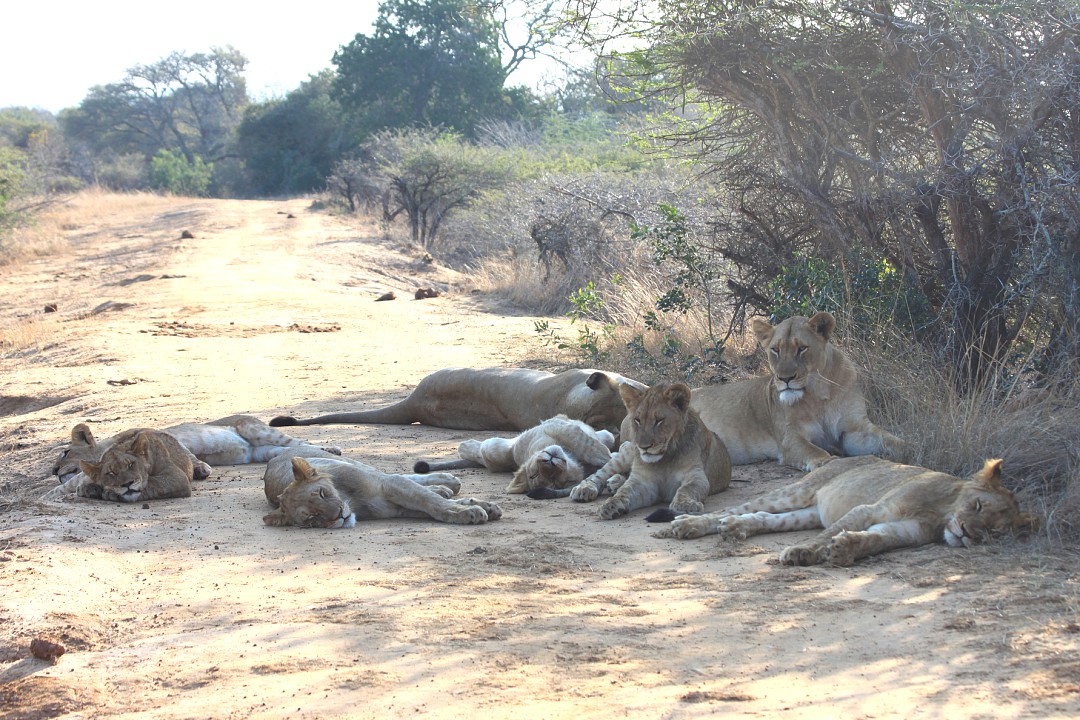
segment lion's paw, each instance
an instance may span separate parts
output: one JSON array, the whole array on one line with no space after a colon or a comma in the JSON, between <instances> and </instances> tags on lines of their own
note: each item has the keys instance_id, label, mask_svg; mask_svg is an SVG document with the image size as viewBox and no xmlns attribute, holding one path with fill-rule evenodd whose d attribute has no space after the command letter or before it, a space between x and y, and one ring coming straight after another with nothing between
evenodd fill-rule
<instances>
[{"instance_id":1,"label":"lion's paw","mask_svg":"<svg viewBox=\"0 0 1080 720\"><path fill-rule=\"evenodd\" d=\"M446 499L452 498L455 494L455 491L451 488L441 485L434 485L432 486L428 486L431 491Z\"/></svg>"},{"instance_id":2,"label":"lion's paw","mask_svg":"<svg viewBox=\"0 0 1080 720\"><path fill-rule=\"evenodd\" d=\"M858 542L855 538L845 532L833 537L824 552L824 556L823 560L827 560L831 565L839 567L847 567L853 565L857 558Z\"/></svg>"},{"instance_id":3,"label":"lion's paw","mask_svg":"<svg viewBox=\"0 0 1080 720\"><path fill-rule=\"evenodd\" d=\"M787 548L781 552L779 560L782 565L807 566L821 563L821 554L819 549L814 547L796 545Z\"/></svg>"},{"instance_id":4,"label":"lion's paw","mask_svg":"<svg viewBox=\"0 0 1080 720\"><path fill-rule=\"evenodd\" d=\"M451 495L447 497L455 495L460 491L461 485L460 479L453 475L448 473L432 473L426 477L426 482L434 483L451 491Z\"/></svg>"},{"instance_id":5,"label":"lion's paw","mask_svg":"<svg viewBox=\"0 0 1080 720\"><path fill-rule=\"evenodd\" d=\"M200 460L196 460L193 464L193 480L201 480L209 478L212 473L212 469L210 465Z\"/></svg>"},{"instance_id":6,"label":"lion's paw","mask_svg":"<svg viewBox=\"0 0 1080 720\"><path fill-rule=\"evenodd\" d=\"M691 516L685 515L676 517L671 524L672 537L680 539L693 539L702 537L709 534L709 522L706 518L699 516Z\"/></svg>"},{"instance_id":7,"label":"lion's paw","mask_svg":"<svg viewBox=\"0 0 1080 720\"><path fill-rule=\"evenodd\" d=\"M687 498L677 499L672 501L669 507L674 512L682 514L696 513L700 513L704 511L704 504L696 500Z\"/></svg>"},{"instance_id":8,"label":"lion's paw","mask_svg":"<svg viewBox=\"0 0 1080 720\"><path fill-rule=\"evenodd\" d=\"M478 503L474 505L470 505L460 508L452 517L452 522L459 524L482 524L487 522L489 518L487 512L479 503L479 501L472 501Z\"/></svg>"},{"instance_id":9,"label":"lion's paw","mask_svg":"<svg viewBox=\"0 0 1080 720\"><path fill-rule=\"evenodd\" d=\"M342 452L341 448L334 446L322 446L321 449L326 452L334 455L341 456Z\"/></svg>"},{"instance_id":10,"label":"lion's paw","mask_svg":"<svg viewBox=\"0 0 1080 720\"><path fill-rule=\"evenodd\" d=\"M612 494L615 494L618 490L626 481L627 477L621 474L616 474L609 478L606 484L606 490Z\"/></svg>"},{"instance_id":11,"label":"lion's paw","mask_svg":"<svg viewBox=\"0 0 1080 720\"><path fill-rule=\"evenodd\" d=\"M601 507L599 511L600 518L607 520L614 519L626 515L630 509L628 504L625 500L618 498L612 498L605 502Z\"/></svg>"},{"instance_id":12,"label":"lion's paw","mask_svg":"<svg viewBox=\"0 0 1080 720\"><path fill-rule=\"evenodd\" d=\"M477 504L484 509L487 515L487 521L496 521L502 518L502 510L498 504L480 501Z\"/></svg>"},{"instance_id":13,"label":"lion's paw","mask_svg":"<svg viewBox=\"0 0 1080 720\"><path fill-rule=\"evenodd\" d=\"M744 540L750 536L746 521L735 515L722 518L718 524L718 533L723 539L730 540Z\"/></svg>"},{"instance_id":14,"label":"lion's paw","mask_svg":"<svg viewBox=\"0 0 1080 720\"><path fill-rule=\"evenodd\" d=\"M576 502L592 502L599 496L599 490L595 484L587 480L580 483L571 490L570 499Z\"/></svg>"},{"instance_id":15,"label":"lion's paw","mask_svg":"<svg viewBox=\"0 0 1080 720\"><path fill-rule=\"evenodd\" d=\"M665 539L669 539L677 537L674 532L673 528L669 526L669 527L660 529L651 533L652 537L656 538Z\"/></svg>"}]
</instances>

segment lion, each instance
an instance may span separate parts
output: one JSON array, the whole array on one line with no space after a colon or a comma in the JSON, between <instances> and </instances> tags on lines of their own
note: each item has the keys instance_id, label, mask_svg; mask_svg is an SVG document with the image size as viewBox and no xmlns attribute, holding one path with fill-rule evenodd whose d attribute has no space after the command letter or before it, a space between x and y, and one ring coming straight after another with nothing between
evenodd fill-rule
<instances>
[{"instance_id":1,"label":"lion","mask_svg":"<svg viewBox=\"0 0 1080 720\"><path fill-rule=\"evenodd\" d=\"M76 493L82 497L129 503L166 498L190 497L194 470L191 454L174 436L161 431L143 429L115 444L102 454L100 461L81 461L80 467L87 480L79 485Z\"/></svg>"},{"instance_id":2,"label":"lion","mask_svg":"<svg viewBox=\"0 0 1080 720\"><path fill-rule=\"evenodd\" d=\"M471 467L484 467L493 472L514 472L513 477L505 492L512 494L524 493L541 487L561 489L576 485L589 473L594 472L610 460L615 441L613 434L606 430L596 430L580 420L572 420L563 415L548 419L513 438L491 438L481 441L470 439L461 443L458 452L461 460L440 462L418 461L414 466L414 473L425 473L435 470L447 470Z\"/></svg>"},{"instance_id":3,"label":"lion","mask_svg":"<svg viewBox=\"0 0 1080 720\"><path fill-rule=\"evenodd\" d=\"M644 392L630 385L622 385L620 392L628 412L629 438L607 464L569 491L571 499L578 502L592 501L612 483L615 494L600 507L599 514L602 519L613 519L658 502L669 502L669 508L676 513L700 512L704 507L704 498L728 488L731 478L731 460L723 442L707 428L691 405L691 390L683 383L655 385Z\"/></svg>"},{"instance_id":4,"label":"lion","mask_svg":"<svg viewBox=\"0 0 1080 720\"><path fill-rule=\"evenodd\" d=\"M500 519L502 512L498 505L470 498L452 499L460 488L460 481L451 474L409 475L387 474L355 460L301 449L280 455L269 462L264 473L264 492L274 510L262 518L267 526L295 526L309 528L353 528L357 520L429 517L442 522L458 524L480 524Z\"/></svg>"},{"instance_id":5,"label":"lion","mask_svg":"<svg viewBox=\"0 0 1080 720\"><path fill-rule=\"evenodd\" d=\"M793 316L775 326L759 318L752 320L753 331L768 356L769 375L748 380L694 389L691 402L706 426L722 439L737 466L770 459L809 472L834 458L834 452L849 456L877 454L898 459L907 450L904 441L875 425L867 417L866 406L854 365L831 341L836 321L830 313L820 312L809 318Z\"/></svg>"},{"instance_id":6,"label":"lion","mask_svg":"<svg viewBox=\"0 0 1080 720\"><path fill-rule=\"evenodd\" d=\"M1020 512L1015 496L1001 484L1002 460L988 459L980 470L966 479L916 466L900 464L873 456L839 458L809 473L799 481L738 506L702 515L681 515L671 520L671 527L654 535L688 540L715 533L730 539L744 539L756 534L825 528L822 532L808 540L784 549L779 562L788 565L809 565L825 563L847 567L862 558L902 548L941 542L953 547L968 547L1004 531L1023 532L1036 530L1040 522L1034 514Z\"/></svg>"},{"instance_id":7,"label":"lion","mask_svg":"<svg viewBox=\"0 0 1080 720\"><path fill-rule=\"evenodd\" d=\"M302 420L289 416L274 417L269 424L276 427L300 425L334 424L420 424L457 430L497 430L524 431L560 414L582 421L595 428L617 433L626 412L618 393L618 386L624 383L641 384L617 374L594 370L573 369L556 374L538 370L519 368L444 368L424 377L404 400L381 409L333 414Z\"/></svg>"},{"instance_id":8,"label":"lion","mask_svg":"<svg viewBox=\"0 0 1080 720\"><path fill-rule=\"evenodd\" d=\"M191 456L195 479L204 479L210 476L212 466L231 465L265 462L288 449L303 446L313 446L306 441L291 437L250 415L234 415L205 424L185 423L161 430L176 438ZM53 467L53 473L62 485L49 493L46 497L74 492L86 478L80 471L80 461L98 461L105 452L119 443L130 441L137 433L150 428L133 428L98 442L87 424L79 423L71 430L71 442L61 453ZM327 447L328 452L340 454L340 449Z\"/></svg>"}]
</instances>

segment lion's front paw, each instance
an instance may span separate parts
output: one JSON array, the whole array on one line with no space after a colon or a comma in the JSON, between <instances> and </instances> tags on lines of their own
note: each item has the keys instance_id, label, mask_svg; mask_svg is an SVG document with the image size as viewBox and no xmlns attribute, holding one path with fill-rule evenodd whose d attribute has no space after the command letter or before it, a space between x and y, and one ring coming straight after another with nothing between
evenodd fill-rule
<instances>
[{"instance_id":1,"label":"lion's front paw","mask_svg":"<svg viewBox=\"0 0 1080 720\"><path fill-rule=\"evenodd\" d=\"M193 465L193 480L201 480L209 478L212 473L212 469L210 465L202 461L196 461Z\"/></svg>"},{"instance_id":2,"label":"lion's front paw","mask_svg":"<svg viewBox=\"0 0 1080 720\"><path fill-rule=\"evenodd\" d=\"M460 524L482 524L487 522L489 518L486 511L478 501L472 501L478 503L476 504L463 507L453 515L453 522Z\"/></svg>"},{"instance_id":3,"label":"lion's front paw","mask_svg":"<svg viewBox=\"0 0 1080 720\"><path fill-rule=\"evenodd\" d=\"M710 522L705 518L701 516L695 516L683 515L675 518L671 524L672 536L679 539L693 539L702 537L709 534L710 526Z\"/></svg>"},{"instance_id":4,"label":"lion's front paw","mask_svg":"<svg viewBox=\"0 0 1080 720\"><path fill-rule=\"evenodd\" d=\"M580 483L571 490L570 495L571 500L578 502L592 502L599 496L599 488L589 480L585 480Z\"/></svg>"},{"instance_id":5,"label":"lion's front paw","mask_svg":"<svg viewBox=\"0 0 1080 720\"><path fill-rule=\"evenodd\" d=\"M450 490L452 495L456 495L460 491L461 485L460 479L453 475L448 473L432 473L425 478L427 482L435 483Z\"/></svg>"},{"instance_id":6,"label":"lion's front paw","mask_svg":"<svg viewBox=\"0 0 1080 720\"><path fill-rule=\"evenodd\" d=\"M853 565L857 558L858 552L858 543L856 539L847 533L842 533L832 538L824 552L823 560L827 561L834 566L841 567L847 567Z\"/></svg>"},{"instance_id":7,"label":"lion's front paw","mask_svg":"<svg viewBox=\"0 0 1080 720\"><path fill-rule=\"evenodd\" d=\"M616 474L609 478L606 484L606 490L612 494L615 494L618 490L626 481L626 476L620 474Z\"/></svg>"},{"instance_id":8,"label":"lion's front paw","mask_svg":"<svg viewBox=\"0 0 1080 720\"><path fill-rule=\"evenodd\" d=\"M782 565L807 566L821 563L821 550L815 547L795 545L788 548L781 552L779 560Z\"/></svg>"},{"instance_id":9,"label":"lion's front paw","mask_svg":"<svg viewBox=\"0 0 1080 720\"><path fill-rule=\"evenodd\" d=\"M746 521L738 516L733 515L722 518L718 524L718 533L723 539L730 540L745 540L750 534Z\"/></svg>"},{"instance_id":10,"label":"lion's front paw","mask_svg":"<svg viewBox=\"0 0 1080 720\"><path fill-rule=\"evenodd\" d=\"M338 456L342 455L342 449L336 446L324 446L320 448L325 452Z\"/></svg>"},{"instance_id":11,"label":"lion's front paw","mask_svg":"<svg viewBox=\"0 0 1080 720\"><path fill-rule=\"evenodd\" d=\"M454 490L443 485L435 485L431 486L428 486L430 490L446 499L452 498L456 494Z\"/></svg>"},{"instance_id":12,"label":"lion's front paw","mask_svg":"<svg viewBox=\"0 0 1080 720\"><path fill-rule=\"evenodd\" d=\"M690 498L675 498L669 506L672 511L680 514L699 513L704 512L704 503Z\"/></svg>"},{"instance_id":13,"label":"lion's front paw","mask_svg":"<svg viewBox=\"0 0 1080 720\"><path fill-rule=\"evenodd\" d=\"M601 507L599 511L600 518L607 520L614 519L626 515L630 510L628 503L621 498L613 497L605 502Z\"/></svg>"},{"instance_id":14,"label":"lion's front paw","mask_svg":"<svg viewBox=\"0 0 1080 720\"><path fill-rule=\"evenodd\" d=\"M477 503L486 511L488 521L496 521L502 518L502 510L498 504L481 501Z\"/></svg>"},{"instance_id":15,"label":"lion's front paw","mask_svg":"<svg viewBox=\"0 0 1080 720\"><path fill-rule=\"evenodd\" d=\"M77 487L76 494L80 497L95 499L102 499L104 494L104 487L101 485L87 481L81 484Z\"/></svg>"}]
</instances>

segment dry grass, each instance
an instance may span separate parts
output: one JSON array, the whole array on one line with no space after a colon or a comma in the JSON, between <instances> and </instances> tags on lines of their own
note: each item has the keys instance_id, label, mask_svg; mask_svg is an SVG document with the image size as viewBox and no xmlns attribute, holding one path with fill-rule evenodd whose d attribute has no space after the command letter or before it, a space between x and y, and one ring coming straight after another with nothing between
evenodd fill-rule
<instances>
[{"instance_id":1,"label":"dry grass","mask_svg":"<svg viewBox=\"0 0 1080 720\"><path fill-rule=\"evenodd\" d=\"M34 316L18 319L9 325L0 325L0 358L8 358L42 350L56 335L56 322L47 316Z\"/></svg>"},{"instance_id":2,"label":"dry grass","mask_svg":"<svg viewBox=\"0 0 1080 720\"><path fill-rule=\"evenodd\" d=\"M69 244L71 235L86 225L88 217L97 221L149 212L164 212L183 205L190 205L192 199L148 193L117 193L99 188L88 188L76 194L50 202L0 237L0 266L17 262L34 257L62 255Z\"/></svg>"}]
</instances>

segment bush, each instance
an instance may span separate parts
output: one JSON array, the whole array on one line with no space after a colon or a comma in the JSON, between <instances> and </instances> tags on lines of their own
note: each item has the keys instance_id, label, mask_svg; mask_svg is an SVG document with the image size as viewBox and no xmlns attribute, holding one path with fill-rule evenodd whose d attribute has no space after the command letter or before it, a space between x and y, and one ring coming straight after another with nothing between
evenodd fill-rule
<instances>
[{"instance_id":1,"label":"bush","mask_svg":"<svg viewBox=\"0 0 1080 720\"><path fill-rule=\"evenodd\" d=\"M181 153L162 149L158 151L152 159L150 171L152 187L178 196L204 197L207 195L213 175L213 165L205 163L197 155L190 163Z\"/></svg>"}]
</instances>

